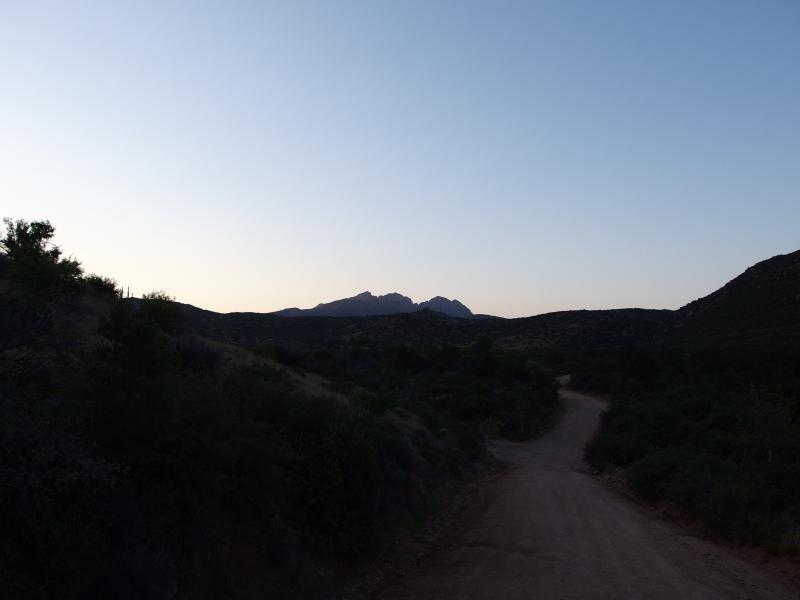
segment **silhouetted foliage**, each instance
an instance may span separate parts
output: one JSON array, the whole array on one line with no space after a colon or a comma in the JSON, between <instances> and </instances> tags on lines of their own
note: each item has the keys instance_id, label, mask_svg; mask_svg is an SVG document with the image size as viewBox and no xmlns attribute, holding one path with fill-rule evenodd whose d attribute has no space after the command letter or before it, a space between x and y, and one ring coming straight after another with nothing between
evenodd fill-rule
<instances>
[{"instance_id":1,"label":"silhouetted foliage","mask_svg":"<svg viewBox=\"0 0 800 600\"><path fill-rule=\"evenodd\" d=\"M484 342L467 347L337 344L288 348L271 344L251 353L182 333L180 307L164 292L148 294L140 301L123 298L112 279L92 275L65 296L79 305L85 300L94 312L76 315L59 302L47 316L57 328L75 319L85 328L101 314L98 329L51 360L50 330L19 329L20 339L40 361L26 360L13 372L0 364L0 531L0 596L12 598L157 597L180 587L200 596L236 595L230 583L243 578L260 582L266 572L285 589L285 597L319 593L325 586L315 565L331 560L355 560L378 548L395 523L415 523L426 510L428 499L470 474L476 462L487 460L486 432L529 435L535 422L553 412L555 393L548 375L516 354L499 354ZM299 366L315 377L328 376L335 394L316 396L301 386ZM15 281L20 307L39 302L51 287L30 287L27 279ZM220 563L221 548L242 547L247 559ZM0 359L17 351L0 347ZM50 240L51 230L44 228L40 240Z\"/></svg>"},{"instance_id":2,"label":"silhouetted foliage","mask_svg":"<svg viewBox=\"0 0 800 600\"><path fill-rule=\"evenodd\" d=\"M141 310L151 319L160 326L163 331L172 334L177 334L181 332L183 325L183 318L181 314L180 307L173 298L163 291L156 291L144 294L141 301Z\"/></svg>"},{"instance_id":3,"label":"silhouetted foliage","mask_svg":"<svg viewBox=\"0 0 800 600\"><path fill-rule=\"evenodd\" d=\"M551 375L520 353L496 350L487 336L459 346L432 342L403 344L385 341L312 339L304 344L261 343L253 351L184 332L184 309L163 291L147 294L140 300L124 298L114 279L95 275L82 277L79 263L61 258L49 222L7 222L0 249L4 307L0 317L0 588L2 598L157 598L182 594L188 597L236 597L238 581L253 582L262 597L315 597L325 590L325 566L370 556L400 524L419 523L432 499L471 475L487 461L487 435L531 436L554 411L556 397ZM424 318L456 322L437 314Z\"/></svg>"},{"instance_id":4,"label":"silhouetted foliage","mask_svg":"<svg viewBox=\"0 0 800 600\"><path fill-rule=\"evenodd\" d=\"M665 500L678 509L697 514L711 530L733 538L758 543L777 541L800 548L800 427L792 418L800 399L800 348L796 345L774 346L749 345L745 346L615 351L597 355L583 366L590 374L574 378L574 385L596 387L598 379L591 374L600 368L607 373L600 386L613 389L613 403L604 416L600 433L587 448L587 459L598 469L622 467L633 490L644 497Z\"/></svg>"},{"instance_id":5,"label":"silhouetted foliage","mask_svg":"<svg viewBox=\"0 0 800 600\"><path fill-rule=\"evenodd\" d=\"M0 265L5 275L39 288L51 285L55 283L69 284L77 282L81 278L82 271L79 263L75 260L62 258L60 249L51 242L55 230L48 221L32 221L4 219L6 230L5 236L0 239L0 250L4 258Z\"/></svg>"},{"instance_id":6,"label":"silhouetted foliage","mask_svg":"<svg viewBox=\"0 0 800 600\"><path fill-rule=\"evenodd\" d=\"M122 296L122 290L118 286L116 281L112 278L95 274L92 274L84 277L84 279L89 289L96 294L110 296Z\"/></svg>"},{"instance_id":7,"label":"silhouetted foliage","mask_svg":"<svg viewBox=\"0 0 800 600\"><path fill-rule=\"evenodd\" d=\"M469 426L486 435L500 434L517 439L529 437L553 414L557 397L552 374L521 353L492 351L492 339L481 335L467 347L431 343L423 346L397 345L380 341L346 343L336 348L330 347L323 352L312 349L298 359L310 370L320 373L346 388L356 386L370 391L361 402L372 409L385 403L396 403L422 416L435 432L446 428L448 423L455 428Z\"/></svg>"},{"instance_id":8,"label":"silhouetted foliage","mask_svg":"<svg viewBox=\"0 0 800 600\"><path fill-rule=\"evenodd\" d=\"M55 229L46 221L28 223L23 220L14 221L4 218L6 229L4 237L0 238L0 299L2 303L0 314L0 368L16 369L31 360L56 359L69 343L66 335L55 331L53 317L57 314L64 316L77 310L76 293L81 289L79 283L82 271L77 261L61 258L61 251L51 242Z\"/></svg>"}]
</instances>

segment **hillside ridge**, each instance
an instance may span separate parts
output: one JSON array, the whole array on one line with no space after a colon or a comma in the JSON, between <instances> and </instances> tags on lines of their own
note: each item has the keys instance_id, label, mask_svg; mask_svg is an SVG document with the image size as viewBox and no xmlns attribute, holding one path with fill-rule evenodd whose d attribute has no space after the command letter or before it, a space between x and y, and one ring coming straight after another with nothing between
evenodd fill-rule
<instances>
[{"instance_id":1,"label":"hillside ridge","mask_svg":"<svg viewBox=\"0 0 800 600\"><path fill-rule=\"evenodd\" d=\"M691 332L710 333L726 330L742 331L752 329L778 327L800 322L800 250L789 253L778 255L761 261L748 268L717 290L682 307L676 312L682 326Z\"/></svg>"}]
</instances>

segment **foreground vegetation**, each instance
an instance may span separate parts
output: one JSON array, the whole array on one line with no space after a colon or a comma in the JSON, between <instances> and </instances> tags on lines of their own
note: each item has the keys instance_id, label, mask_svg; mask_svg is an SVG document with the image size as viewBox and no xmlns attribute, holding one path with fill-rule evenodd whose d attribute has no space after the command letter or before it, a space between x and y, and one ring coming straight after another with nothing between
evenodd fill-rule
<instances>
[{"instance_id":1,"label":"foreground vegetation","mask_svg":"<svg viewBox=\"0 0 800 600\"><path fill-rule=\"evenodd\" d=\"M778 553L800 552L800 346L796 342L766 344L751 336L723 346L695 340L667 346L588 353L582 360L581 372L574 377L576 387L612 394L613 401L603 420L599 436L587 447L587 458L598 471L621 469L632 489L642 497L664 501L675 509L697 516L709 530L730 539L761 544Z\"/></svg>"},{"instance_id":2,"label":"foreground vegetation","mask_svg":"<svg viewBox=\"0 0 800 600\"><path fill-rule=\"evenodd\" d=\"M714 295L681 311L623 311L547 315L537 320L465 322L432 313L360 319L323 319L213 314L177 304L163 291L125 299L113 279L84 273L78 261L60 255L49 222L8 222L0 244L0 476L0 598L318 597L342 582L358 563L425 519L459 483L474 477L490 465L486 439L499 435L521 440L535 435L551 420L557 400L551 371L574 373L574 386L614 396L597 437L586 450L595 469L623 473L634 492L700 518L708 529L732 539L762 544L776 552L796 552L800 546L800 345L797 341L796 253L761 263ZM746 318L764 281L776 320ZM733 305L737 323L757 322L758 330L725 325ZM540 353L540 361L513 348L529 347ZM629 339L625 348L604 349Z\"/></svg>"},{"instance_id":3,"label":"foreground vegetation","mask_svg":"<svg viewBox=\"0 0 800 600\"><path fill-rule=\"evenodd\" d=\"M485 336L462 348L431 342L419 345L310 344L302 347L256 346L246 348L214 342L185 332L180 307L161 291L136 300L124 298L112 279L84 274L78 261L64 258L51 242L54 232L49 223L9 222L0 246L0 423L0 562L0 596L40 598L281 597L317 596L337 581L338 574L385 543L398 529L422 520L433 503L458 481L474 475L486 461L486 435L530 436L553 412L556 396L551 375L521 354L496 351Z\"/></svg>"}]
</instances>

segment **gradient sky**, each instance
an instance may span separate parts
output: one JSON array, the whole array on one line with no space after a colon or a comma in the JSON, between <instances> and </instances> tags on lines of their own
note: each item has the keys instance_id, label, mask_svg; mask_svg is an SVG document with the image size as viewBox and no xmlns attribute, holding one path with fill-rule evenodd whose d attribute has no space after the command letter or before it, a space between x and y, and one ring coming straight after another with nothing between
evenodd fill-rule
<instances>
[{"instance_id":1,"label":"gradient sky","mask_svg":"<svg viewBox=\"0 0 800 600\"><path fill-rule=\"evenodd\" d=\"M405 293L418 301L436 295L456 297L477 312L519 316L564 309L638 306L674 308L710 292L758 260L800 248L800 2L788 1L428 2L51 2L0 0L0 213L7 217L52 220L62 249L80 259L87 270L112 276L136 294L162 288L185 302L220 311L269 311L290 306L307 306L364 291Z\"/></svg>"}]
</instances>

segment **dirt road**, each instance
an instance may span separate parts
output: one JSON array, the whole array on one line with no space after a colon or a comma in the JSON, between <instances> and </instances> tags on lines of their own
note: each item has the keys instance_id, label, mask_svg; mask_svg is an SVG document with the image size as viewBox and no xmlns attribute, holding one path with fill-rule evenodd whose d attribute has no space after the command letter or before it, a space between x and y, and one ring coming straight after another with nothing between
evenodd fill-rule
<instances>
[{"instance_id":1,"label":"dirt road","mask_svg":"<svg viewBox=\"0 0 800 600\"><path fill-rule=\"evenodd\" d=\"M798 593L788 588L784 582L762 572L759 567L656 517L587 474L582 458L582 448L595 432L604 404L596 399L570 391L561 391L565 411L557 427L535 442L515 444L502 443L496 453L515 466L490 485L482 502L443 546L378 595L385 600L396 599L587 600L654 599L674 600L797 599Z\"/></svg>"}]
</instances>

